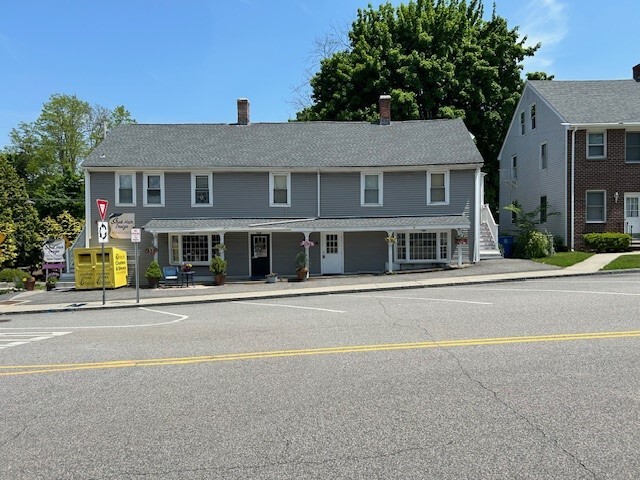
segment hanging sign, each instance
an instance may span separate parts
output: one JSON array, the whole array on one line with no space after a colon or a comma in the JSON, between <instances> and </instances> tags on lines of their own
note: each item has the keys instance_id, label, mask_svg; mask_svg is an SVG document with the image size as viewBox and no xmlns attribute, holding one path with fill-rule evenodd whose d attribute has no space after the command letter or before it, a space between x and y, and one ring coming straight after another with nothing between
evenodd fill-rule
<instances>
[{"instance_id":1,"label":"hanging sign","mask_svg":"<svg viewBox=\"0 0 640 480\"><path fill-rule=\"evenodd\" d=\"M109 219L110 235L111 238L122 239L131 239L131 231L135 224L135 213L123 213L121 214L115 214Z\"/></svg>"},{"instance_id":2,"label":"hanging sign","mask_svg":"<svg viewBox=\"0 0 640 480\"><path fill-rule=\"evenodd\" d=\"M49 240L43 246L43 261L46 263L61 263L65 261L64 257L65 251L65 239Z\"/></svg>"}]
</instances>

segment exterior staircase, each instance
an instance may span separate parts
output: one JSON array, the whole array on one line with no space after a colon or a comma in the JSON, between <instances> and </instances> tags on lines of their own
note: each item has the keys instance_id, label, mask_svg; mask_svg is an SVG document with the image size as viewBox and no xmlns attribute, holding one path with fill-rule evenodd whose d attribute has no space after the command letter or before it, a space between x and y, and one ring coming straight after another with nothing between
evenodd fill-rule
<instances>
[{"instance_id":1,"label":"exterior staircase","mask_svg":"<svg viewBox=\"0 0 640 480\"><path fill-rule=\"evenodd\" d=\"M480 241L479 248L480 260L498 259L503 258L498 245L498 227L494 220L488 205L484 204L481 213L480 234Z\"/></svg>"}]
</instances>

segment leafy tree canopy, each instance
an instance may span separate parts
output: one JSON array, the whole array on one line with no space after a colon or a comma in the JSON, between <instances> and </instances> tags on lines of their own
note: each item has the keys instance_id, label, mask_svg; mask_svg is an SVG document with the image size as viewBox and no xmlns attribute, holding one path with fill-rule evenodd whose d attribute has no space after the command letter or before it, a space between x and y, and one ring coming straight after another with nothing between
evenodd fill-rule
<instances>
[{"instance_id":1,"label":"leafy tree canopy","mask_svg":"<svg viewBox=\"0 0 640 480\"><path fill-rule=\"evenodd\" d=\"M322 59L319 71L311 78L312 105L298 112L296 118L300 121L327 120L357 120L374 121L378 119L377 104L380 94L390 94L392 98L392 119L399 120L461 117L476 139L478 147L485 160L488 173L487 196L493 206L497 205L497 190L499 181L497 155L520 95L523 84L521 77L523 60L535 53L539 46L529 47L525 45L526 38L519 38L518 28L509 28L505 19L493 12L490 19L484 20L482 0L412 0L396 7L387 2L375 9L370 5L365 9L359 9L349 32L349 48Z\"/></svg>"},{"instance_id":2,"label":"leafy tree canopy","mask_svg":"<svg viewBox=\"0 0 640 480\"><path fill-rule=\"evenodd\" d=\"M73 95L53 94L43 106L42 111L37 120L31 123L22 122L9 133L11 143L6 151L9 161L17 171L18 175L26 181L28 197L39 199L36 203L41 217L49 215L56 216L66 209L79 219L83 216L83 179L78 167L87 154L102 140L108 128L121 123L135 123L130 114L122 105L111 110L98 105L93 106Z\"/></svg>"},{"instance_id":3,"label":"leafy tree canopy","mask_svg":"<svg viewBox=\"0 0 640 480\"><path fill-rule=\"evenodd\" d=\"M40 249L42 238L39 233L40 225L38 213L35 207L28 197L24 182L18 175L15 169L7 159L6 155L0 154L0 231L5 235L5 239L0 248L0 263L1 267L12 266L34 266L38 263L40 256Z\"/></svg>"}]
</instances>

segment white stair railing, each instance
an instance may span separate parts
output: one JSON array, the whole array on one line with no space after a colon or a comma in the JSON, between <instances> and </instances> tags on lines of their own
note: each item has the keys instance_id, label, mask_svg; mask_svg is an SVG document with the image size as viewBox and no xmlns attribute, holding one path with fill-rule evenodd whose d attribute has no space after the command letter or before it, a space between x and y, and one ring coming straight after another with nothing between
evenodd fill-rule
<instances>
[{"instance_id":1,"label":"white stair railing","mask_svg":"<svg viewBox=\"0 0 640 480\"><path fill-rule=\"evenodd\" d=\"M488 204L483 204L481 212L481 222L487 226L492 238L494 245L498 246L498 225L496 223Z\"/></svg>"}]
</instances>

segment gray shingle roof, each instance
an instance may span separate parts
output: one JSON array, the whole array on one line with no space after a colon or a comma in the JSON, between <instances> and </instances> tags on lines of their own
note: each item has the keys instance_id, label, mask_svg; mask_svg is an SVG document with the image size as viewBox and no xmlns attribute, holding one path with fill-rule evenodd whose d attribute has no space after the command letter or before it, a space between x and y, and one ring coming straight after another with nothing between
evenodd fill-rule
<instances>
[{"instance_id":1,"label":"gray shingle roof","mask_svg":"<svg viewBox=\"0 0 640 480\"><path fill-rule=\"evenodd\" d=\"M380 231L401 229L410 230L416 230L440 228L470 228L469 218L460 214L450 216L406 217L369 217L347 218L325 218L277 219L255 218L236 219L232 218L159 218L150 220L143 228L148 231L154 232L185 231L274 231L274 230L299 232L304 231L327 231L331 230L340 231L357 230Z\"/></svg>"},{"instance_id":2,"label":"gray shingle roof","mask_svg":"<svg viewBox=\"0 0 640 480\"><path fill-rule=\"evenodd\" d=\"M567 122L576 124L587 123L599 123L640 122L640 83L633 80L605 80L583 81L554 81L529 81L528 83L546 99L560 114Z\"/></svg>"},{"instance_id":3,"label":"gray shingle roof","mask_svg":"<svg viewBox=\"0 0 640 480\"><path fill-rule=\"evenodd\" d=\"M207 124L178 124L156 125L145 124L123 125L114 128L107 137L85 160L83 167L184 168L188 169L238 167L253 168L309 168L407 166L437 164L449 165L474 163L481 164L483 160L462 120L439 120L395 122L385 126L362 122L314 122L260 123L245 125Z\"/></svg>"}]
</instances>

